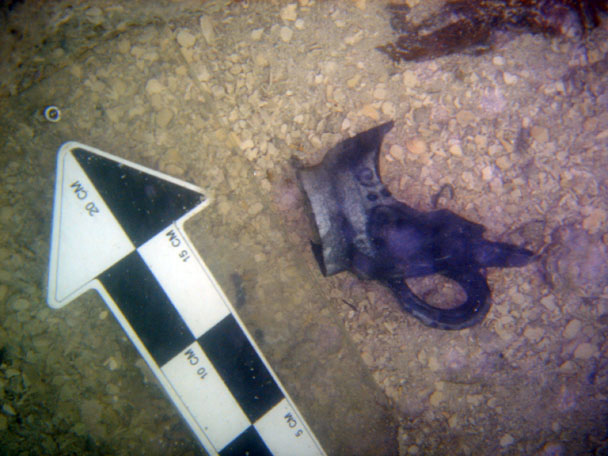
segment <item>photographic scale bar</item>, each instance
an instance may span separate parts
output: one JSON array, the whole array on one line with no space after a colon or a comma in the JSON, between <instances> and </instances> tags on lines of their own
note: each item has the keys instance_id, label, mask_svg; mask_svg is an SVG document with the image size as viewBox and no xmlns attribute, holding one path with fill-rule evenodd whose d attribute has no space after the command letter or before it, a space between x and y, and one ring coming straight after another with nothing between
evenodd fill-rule
<instances>
[{"instance_id":1,"label":"photographic scale bar","mask_svg":"<svg viewBox=\"0 0 608 456\"><path fill-rule=\"evenodd\" d=\"M183 225L187 219L208 205L201 188L77 142L67 142L58 151L49 272L48 303L53 308L63 307L89 289L97 290L164 388L206 451L211 455L270 455L309 456L325 454L320 445L233 309L220 287L184 232Z\"/></svg>"}]
</instances>

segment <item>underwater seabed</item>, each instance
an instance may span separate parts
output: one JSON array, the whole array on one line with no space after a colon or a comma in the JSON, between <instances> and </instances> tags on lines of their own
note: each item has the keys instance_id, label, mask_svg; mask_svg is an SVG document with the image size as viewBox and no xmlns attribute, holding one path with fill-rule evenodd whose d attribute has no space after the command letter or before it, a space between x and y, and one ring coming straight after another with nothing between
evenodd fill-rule
<instances>
[{"instance_id":1,"label":"underwater seabed","mask_svg":"<svg viewBox=\"0 0 608 456\"><path fill-rule=\"evenodd\" d=\"M331 455L500 454L604 454L607 450L608 196L608 20L584 36L556 37L500 31L490 49L480 55L454 54L419 62L394 62L375 48L396 39L385 3L377 1L328 2L160 1L39 2L34 0L4 4L0 65L0 187L0 446L4 454L102 454L199 455L198 443L99 296L89 292L59 311L45 304L57 149L72 139L202 187L212 199L210 205L185 225L186 231L326 452ZM294 160L308 167L320 162L330 148L351 136L392 120L395 126L385 135L377 169L392 197L423 213L442 208L484 227L487 240L526 247L538 257L522 268L481 270L491 292L491 307L483 320L465 330L445 331L427 327L402 309L388 288L346 272L324 278L309 246L316 233L304 193L299 189ZM438 307L464 299L455 283L432 276L406 282L421 299ZM46 119L42 111L51 104L59 109L59 118Z\"/></svg>"}]
</instances>

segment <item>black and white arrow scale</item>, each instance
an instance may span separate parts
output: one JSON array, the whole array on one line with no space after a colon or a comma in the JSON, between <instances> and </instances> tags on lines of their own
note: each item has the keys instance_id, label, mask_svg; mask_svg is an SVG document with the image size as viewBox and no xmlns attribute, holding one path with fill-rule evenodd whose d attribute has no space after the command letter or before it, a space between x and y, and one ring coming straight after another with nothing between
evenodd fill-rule
<instances>
[{"instance_id":1,"label":"black and white arrow scale","mask_svg":"<svg viewBox=\"0 0 608 456\"><path fill-rule=\"evenodd\" d=\"M182 223L207 205L208 201L201 188L77 142L67 142L58 151L48 288L48 304L59 309L90 289L97 290L164 388L206 451L211 455L325 455L324 451L240 320L208 268L185 234Z\"/></svg>"}]
</instances>

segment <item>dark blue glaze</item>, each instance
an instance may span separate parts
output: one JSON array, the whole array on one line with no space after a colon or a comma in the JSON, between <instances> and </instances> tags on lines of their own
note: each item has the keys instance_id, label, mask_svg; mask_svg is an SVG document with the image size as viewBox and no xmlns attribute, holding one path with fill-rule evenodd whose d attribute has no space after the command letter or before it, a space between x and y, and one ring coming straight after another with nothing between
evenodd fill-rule
<instances>
[{"instance_id":1,"label":"dark blue glaze","mask_svg":"<svg viewBox=\"0 0 608 456\"><path fill-rule=\"evenodd\" d=\"M532 251L509 244L489 241L483 238L485 227L467 220L448 210L425 212L418 211L395 199L381 182L378 172L378 159L383 136L393 127L393 122L387 122L341 142L328 152L320 164L298 170L298 178L310 202L321 242L313 245L313 251L324 275L330 275L346 270L352 271L362 278L378 280L388 286L397 297L402 307L428 326L444 329L462 329L480 322L488 312L490 305L490 290L480 270L487 267L514 267L527 265L534 257ZM409 289L404 279L432 274L440 274L457 282L467 294L467 300L456 308L443 309L432 306L422 300Z\"/></svg>"}]
</instances>

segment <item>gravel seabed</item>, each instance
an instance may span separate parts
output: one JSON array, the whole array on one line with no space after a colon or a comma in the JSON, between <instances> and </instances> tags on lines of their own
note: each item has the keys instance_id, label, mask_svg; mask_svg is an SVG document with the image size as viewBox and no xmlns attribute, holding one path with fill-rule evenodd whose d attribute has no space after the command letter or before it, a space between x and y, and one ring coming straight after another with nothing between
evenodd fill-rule
<instances>
[{"instance_id":1,"label":"gravel seabed","mask_svg":"<svg viewBox=\"0 0 608 456\"><path fill-rule=\"evenodd\" d=\"M204 259L208 254L228 295L249 301L238 311L330 454L525 454L540 455L607 454L608 319L608 21L584 39L501 34L491 51L480 56L453 55L426 62L394 64L374 48L393 39L383 3L371 1L227 2L123 2L104 0L96 2L22 2L5 11L0 51L0 319L0 446L6 454L199 454L197 444L100 298L88 293L62 311L48 309L45 300L56 152L63 141L77 140L206 188L214 202L186 227ZM420 210L431 210L431 198L445 183L454 187L454 198L441 198L438 204L487 227L487 238L525 245L540 253L539 260L524 268L486 271L493 295L491 312L479 326L453 333L429 329L401 310L388 290L347 273L323 279L308 246L312 231L304 199L297 185L292 158L313 165L338 141L392 118L396 123L382 147L381 175L394 196ZM456 293L448 284L427 278L411 285L430 301ZM380 404L374 416L379 426L362 433L356 423L357 403ZM61 108L60 122L46 122L41 113L48 104ZM285 331L303 335L287 350ZM338 374L346 359L356 375Z\"/></svg>"}]
</instances>

